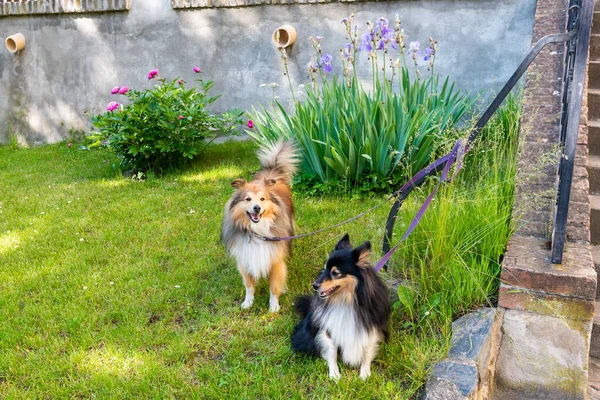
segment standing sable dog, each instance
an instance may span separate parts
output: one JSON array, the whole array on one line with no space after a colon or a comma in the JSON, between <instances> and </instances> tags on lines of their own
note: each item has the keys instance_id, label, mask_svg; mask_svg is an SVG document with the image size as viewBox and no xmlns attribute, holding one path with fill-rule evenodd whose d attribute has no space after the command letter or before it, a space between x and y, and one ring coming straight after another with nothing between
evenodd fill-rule
<instances>
[{"instance_id":1,"label":"standing sable dog","mask_svg":"<svg viewBox=\"0 0 600 400\"><path fill-rule=\"evenodd\" d=\"M303 320L296 326L291 339L293 350L323 357L328 363L330 377L337 380L341 376L337 363L338 349L343 361L352 366L360 366L360 377L365 381L371 374L370 365L376 354L380 343L388 337L390 308L388 290L381 278L373 269L370 260L371 245L368 241L353 250L347 233L337 244L326 263L325 267L312 286L316 292L313 297L301 296L296 300L296 308Z\"/></svg>"},{"instance_id":2,"label":"standing sable dog","mask_svg":"<svg viewBox=\"0 0 600 400\"><path fill-rule=\"evenodd\" d=\"M289 253L290 245L289 241L265 241L255 237L252 233L262 236L271 237L290 236L294 234L294 210L290 186L299 159L297 149L293 143L280 141L258 152L261 168L250 183L243 179L235 179L230 183L236 190L226 205L222 228L221 238L230 254L235 258L246 289L246 296L241 308L250 308L254 300L255 284L260 278L270 277L270 312L277 312L280 308L278 298L285 289L287 273L285 258Z\"/></svg>"}]
</instances>

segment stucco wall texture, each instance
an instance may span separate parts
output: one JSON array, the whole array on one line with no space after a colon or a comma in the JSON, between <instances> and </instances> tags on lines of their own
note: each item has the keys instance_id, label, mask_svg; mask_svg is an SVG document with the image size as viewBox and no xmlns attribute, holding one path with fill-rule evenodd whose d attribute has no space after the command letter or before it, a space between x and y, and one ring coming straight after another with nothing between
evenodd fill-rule
<instances>
[{"instance_id":1,"label":"stucco wall texture","mask_svg":"<svg viewBox=\"0 0 600 400\"><path fill-rule=\"evenodd\" d=\"M323 49L334 56L334 72L340 73L339 49L345 44L345 30L340 20L354 12L359 31L366 29L366 21L385 16L392 22L397 11L410 41L418 40L425 46L430 36L439 41L435 70L443 76L449 74L460 89L474 93L483 91L483 98L490 98L507 80L531 46L535 0L475 0L469 1L433 0L364 2L253 6L255 7L172 10L169 0L131 0L130 11L84 14L14 16L0 17L0 35L1 39L18 32L24 33L27 41L26 49L15 55L0 47L0 141L7 142L10 125L17 128L30 144L51 143L65 139L70 128L88 130L90 125L84 112L101 113L109 101L116 100L109 92L114 86L121 85L143 89L154 83L147 80L147 71L158 67L161 75L170 79L179 76L191 83L195 77L192 68L198 65L206 78L216 82L212 93L223 95L214 105L215 112L234 108L249 109L253 106L268 105L272 100L271 89L258 87L264 83L278 82L280 86L275 93L284 104L290 100L287 78L282 74L282 62L271 41L272 30L284 24L292 24L298 31L297 41L289 51L290 75L294 86L310 83L306 66L315 59L309 36L324 36ZM366 55L361 53L359 73L367 86L371 75Z\"/></svg>"}]
</instances>

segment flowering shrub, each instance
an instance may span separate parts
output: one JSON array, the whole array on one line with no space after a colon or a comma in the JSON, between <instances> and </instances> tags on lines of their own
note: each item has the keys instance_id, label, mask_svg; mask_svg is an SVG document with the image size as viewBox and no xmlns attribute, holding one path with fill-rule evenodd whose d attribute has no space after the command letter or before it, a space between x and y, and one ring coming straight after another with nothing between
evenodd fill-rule
<instances>
[{"instance_id":1,"label":"flowering shrub","mask_svg":"<svg viewBox=\"0 0 600 400\"><path fill-rule=\"evenodd\" d=\"M333 57L322 50L323 37L310 38L317 60L308 66L312 84L307 87L304 102L294 101L294 112L291 116L279 103L276 112L262 108L252 112L253 127L247 132L262 145L283 137L296 139L303 151L303 160L298 178L301 187L318 191L354 188L360 191L386 191L404 181L426 165L439 149L448 141L454 126L464 115L475 99L460 93L448 79L442 81L433 73L438 41L429 38L429 46L422 51L418 41L409 42L406 49L406 37L397 16L395 28L390 27L388 19L381 17L375 23L367 22L368 30L360 36L351 16L342 20L348 41L339 51L343 77L328 78L333 70ZM372 90L367 91L358 80L356 71L357 57L364 53L372 64ZM287 56L283 48L282 57L287 75ZM422 76L425 69L430 73L428 77Z\"/></svg>"},{"instance_id":2,"label":"flowering shrub","mask_svg":"<svg viewBox=\"0 0 600 400\"><path fill-rule=\"evenodd\" d=\"M193 70L199 75L198 88L186 88L184 81L176 79L171 82L159 77L159 70L149 71L148 80L157 79L159 83L152 88L141 91L131 89L127 86L113 88L111 94L124 96L131 102L125 106L114 100L107 105L105 113L91 117L91 121L99 132L91 137L98 144L105 140L121 159L121 167L135 171L155 170L160 171L194 157L213 140L222 135L235 133L235 126L241 123L241 112L219 115L212 114L206 108L220 96L209 96L208 92L214 83L202 79L199 67ZM212 139L207 143L206 139Z\"/></svg>"}]
</instances>

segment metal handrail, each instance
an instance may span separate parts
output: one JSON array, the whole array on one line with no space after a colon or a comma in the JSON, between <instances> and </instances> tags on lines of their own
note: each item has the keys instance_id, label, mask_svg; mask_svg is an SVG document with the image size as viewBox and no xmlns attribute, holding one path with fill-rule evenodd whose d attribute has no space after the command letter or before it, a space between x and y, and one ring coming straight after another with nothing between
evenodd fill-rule
<instances>
[{"instance_id":1,"label":"metal handrail","mask_svg":"<svg viewBox=\"0 0 600 400\"><path fill-rule=\"evenodd\" d=\"M474 126L468 138L467 144L472 143L482 129L502 103L526 71L529 66L545 46L551 43L569 42L569 49L573 48L572 44L575 39L580 43L586 43L585 56L587 60L587 45L589 41L589 36L591 21L591 15L590 11L593 7L593 0L571 0L571 5L569 9L569 18L568 29L566 33L549 35L542 38L537 42ZM440 172L443 168L443 164L431 169L429 173L414 181L413 185L402 191L390 210L386 224L386 231L383 241L383 252L387 254L390 249L390 242L398 212L402 204L412 190L424 182L426 178ZM576 103L578 99L577 111L581 105L581 92L570 104L568 115L574 119ZM570 192L570 183L572 176L572 163L568 180L568 188L561 191L563 195L567 194L567 207L568 205L568 196ZM574 62L575 66L581 67L578 57ZM560 170L565 174L569 173L567 166ZM573 78L579 78L578 71L576 67ZM577 137L577 126L575 132L575 144ZM582 68L585 74L585 60ZM574 156L566 157L572 161ZM580 57L584 50L577 53ZM575 120L579 121L579 112ZM564 213L566 222L566 211L561 209ZM560 253L562 258L562 247ZM559 238L560 234L554 237ZM574 155L574 145L572 151ZM561 181L566 183L566 179ZM562 237L564 243L564 233ZM562 157L561 161L566 158Z\"/></svg>"},{"instance_id":2,"label":"metal handrail","mask_svg":"<svg viewBox=\"0 0 600 400\"><path fill-rule=\"evenodd\" d=\"M567 28L577 31L577 35L566 45L564 81L563 85L563 103L561 117L561 127L560 142L563 149L559 164L556 201L554 210L552 230L552 263L557 264L562 263L566 233L566 229L571 188L580 118L582 99L585 82L588 53L594 4L592 0L571 0L571 5L569 9L569 18Z\"/></svg>"}]
</instances>

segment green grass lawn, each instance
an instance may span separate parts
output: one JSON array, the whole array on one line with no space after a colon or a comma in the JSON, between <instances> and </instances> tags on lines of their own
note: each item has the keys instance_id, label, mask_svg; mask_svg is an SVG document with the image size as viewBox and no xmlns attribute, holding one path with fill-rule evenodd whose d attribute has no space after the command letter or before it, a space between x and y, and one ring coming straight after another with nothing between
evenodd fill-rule
<instances>
[{"instance_id":1,"label":"green grass lawn","mask_svg":"<svg viewBox=\"0 0 600 400\"><path fill-rule=\"evenodd\" d=\"M326 361L292 353L288 340L297 318L291 305L296 295L310 293L311 284L338 239L347 231L356 244L370 238L379 257L387 206L349 225L294 242L289 268L288 293L282 296L280 313L268 313L268 284L264 281L259 285L253 309L242 311L244 288L233 261L227 257L219 239L222 210L233 190L228 183L235 177L248 177L258 166L252 142L238 142L212 146L201 159L181 172L139 181L123 178L113 165L115 161L108 150L80 151L62 144L26 149L0 148L0 397L7 398L374 398L412 398L425 380L430 366L446 355L452 318L486 301L493 292L498 260L508 237L507 219L512 203L512 192L504 194L489 177L486 184L450 185L441 191L428 215L397 257L392 275L413 282L414 310L406 306L393 312L390 341L383 346L373 365L373 375L364 383L356 371L342 365L342 378L338 383L328 380ZM311 198L296 192L295 199L300 234L347 219L384 199L383 195L363 200L340 197ZM425 195L418 189L401 211L395 237L400 237ZM465 174L465 178L492 164L493 158L473 156L471 161L481 161ZM501 203L502 218L488 211L472 217L470 207L494 207ZM482 243L490 233L502 238L490 245L496 252L487 255Z\"/></svg>"}]
</instances>

